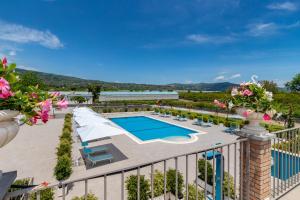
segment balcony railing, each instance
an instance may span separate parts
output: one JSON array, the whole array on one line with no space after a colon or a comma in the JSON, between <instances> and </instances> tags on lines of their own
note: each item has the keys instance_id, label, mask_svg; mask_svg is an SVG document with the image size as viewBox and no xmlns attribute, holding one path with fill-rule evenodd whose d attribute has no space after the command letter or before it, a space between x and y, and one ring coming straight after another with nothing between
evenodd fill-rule
<instances>
[{"instance_id":1,"label":"balcony railing","mask_svg":"<svg viewBox=\"0 0 300 200\"><path fill-rule=\"evenodd\" d=\"M55 199L71 199L75 196L84 196L85 200L91 192L101 200L123 200L128 199L132 200L157 199L199 199L214 199L218 200L225 199L243 199L241 190L243 187L243 178L241 171L243 160L243 147L248 141L245 137L231 143L225 144L217 144L213 147L186 154L178 155L155 161L117 170L78 179L74 180L69 180L54 184L41 188L29 188L13 192L7 194L6 199L14 199L25 194L26 197L34 195L37 200L40 200L46 188L53 190L55 194Z\"/></svg>"},{"instance_id":2,"label":"balcony railing","mask_svg":"<svg viewBox=\"0 0 300 200\"><path fill-rule=\"evenodd\" d=\"M272 165L271 169L272 181L272 196L277 199L298 185L300 181L300 128L294 128L276 132L275 131L276 138L273 139L272 144L272 148L271 152L272 158Z\"/></svg>"}]
</instances>

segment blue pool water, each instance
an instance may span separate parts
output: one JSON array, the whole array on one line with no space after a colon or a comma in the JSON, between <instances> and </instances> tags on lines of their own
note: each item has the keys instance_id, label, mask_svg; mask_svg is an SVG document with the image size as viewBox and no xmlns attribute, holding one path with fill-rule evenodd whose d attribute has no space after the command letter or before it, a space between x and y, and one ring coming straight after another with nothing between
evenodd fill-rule
<instances>
[{"instance_id":1,"label":"blue pool water","mask_svg":"<svg viewBox=\"0 0 300 200\"><path fill-rule=\"evenodd\" d=\"M271 175L282 180L286 180L298 173L300 172L300 157L294 155L289 153L280 152L275 150L272 150L271 152L273 163L272 167L271 168Z\"/></svg>"},{"instance_id":2,"label":"blue pool water","mask_svg":"<svg viewBox=\"0 0 300 200\"><path fill-rule=\"evenodd\" d=\"M166 139L173 140L179 137L181 137L190 138L189 134L194 133L196 133L196 131L184 128L171 124L143 116L139 116L135 117L129 117L113 118L109 119L141 140L144 141L156 139Z\"/></svg>"}]
</instances>

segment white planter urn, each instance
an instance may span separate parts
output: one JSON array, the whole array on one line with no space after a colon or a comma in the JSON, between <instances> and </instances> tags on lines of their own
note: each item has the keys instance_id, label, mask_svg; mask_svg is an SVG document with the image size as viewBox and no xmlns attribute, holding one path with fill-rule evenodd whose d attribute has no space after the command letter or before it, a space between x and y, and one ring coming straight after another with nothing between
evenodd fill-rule
<instances>
[{"instance_id":1,"label":"white planter urn","mask_svg":"<svg viewBox=\"0 0 300 200\"><path fill-rule=\"evenodd\" d=\"M17 134L19 130L19 126L15 119L14 119L19 113L18 111L10 110L0 110L0 148L9 143Z\"/></svg>"},{"instance_id":2,"label":"white planter urn","mask_svg":"<svg viewBox=\"0 0 300 200\"><path fill-rule=\"evenodd\" d=\"M255 112L249 113L247 117L244 116L244 112L248 111L247 110L247 108L237 108L236 110L237 114L238 114L246 118L249 122L249 124L245 125L242 129L241 131L245 134L250 135L262 136L263 135L268 134L268 132L264 127L260 126L260 122L262 121L264 113Z\"/></svg>"}]
</instances>

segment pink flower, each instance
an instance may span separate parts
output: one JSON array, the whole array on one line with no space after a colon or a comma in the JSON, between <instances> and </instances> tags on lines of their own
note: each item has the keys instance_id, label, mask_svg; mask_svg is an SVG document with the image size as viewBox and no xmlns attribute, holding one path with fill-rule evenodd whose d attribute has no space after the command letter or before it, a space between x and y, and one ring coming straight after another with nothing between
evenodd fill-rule
<instances>
[{"instance_id":1,"label":"pink flower","mask_svg":"<svg viewBox=\"0 0 300 200\"><path fill-rule=\"evenodd\" d=\"M219 107L222 108L226 108L226 105L223 103L217 100L214 100L214 104Z\"/></svg>"},{"instance_id":2,"label":"pink flower","mask_svg":"<svg viewBox=\"0 0 300 200\"><path fill-rule=\"evenodd\" d=\"M38 94L34 92L31 94L32 99L33 98L38 98Z\"/></svg>"},{"instance_id":3,"label":"pink flower","mask_svg":"<svg viewBox=\"0 0 300 200\"><path fill-rule=\"evenodd\" d=\"M49 117L49 115L47 111L42 111L40 116L43 123L46 123L48 121Z\"/></svg>"},{"instance_id":4,"label":"pink flower","mask_svg":"<svg viewBox=\"0 0 300 200\"><path fill-rule=\"evenodd\" d=\"M271 118L268 114L264 114L263 116L263 120L266 121L272 120L271 119Z\"/></svg>"},{"instance_id":5,"label":"pink flower","mask_svg":"<svg viewBox=\"0 0 300 200\"><path fill-rule=\"evenodd\" d=\"M2 60L2 63L4 67L6 66L7 62L7 60L5 56Z\"/></svg>"},{"instance_id":6,"label":"pink flower","mask_svg":"<svg viewBox=\"0 0 300 200\"><path fill-rule=\"evenodd\" d=\"M249 109L245 111L242 113L243 116L247 118L248 116L249 118L249 116L253 111Z\"/></svg>"},{"instance_id":7,"label":"pink flower","mask_svg":"<svg viewBox=\"0 0 300 200\"><path fill-rule=\"evenodd\" d=\"M45 112L49 112L52 104L51 102L52 101L48 99L42 102L40 102L40 104L42 112L47 111Z\"/></svg>"},{"instance_id":8,"label":"pink flower","mask_svg":"<svg viewBox=\"0 0 300 200\"><path fill-rule=\"evenodd\" d=\"M0 80L0 98L2 99L6 99L11 96L14 94L10 91L10 87L8 82L5 78L1 77Z\"/></svg>"},{"instance_id":9,"label":"pink flower","mask_svg":"<svg viewBox=\"0 0 300 200\"><path fill-rule=\"evenodd\" d=\"M30 121L32 124L36 124L38 119L38 118L39 117L35 116L31 118Z\"/></svg>"},{"instance_id":10,"label":"pink flower","mask_svg":"<svg viewBox=\"0 0 300 200\"><path fill-rule=\"evenodd\" d=\"M51 96L55 98L59 96L60 96L60 92L54 92L50 95L53 95Z\"/></svg>"},{"instance_id":11,"label":"pink flower","mask_svg":"<svg viewBox=\"0 0 300 200\"><path fill-rule=\"evenodd\" d=\"M62 100L57 102L57 107L58 105L59 109L66 109L68 106L68 101L64 99Z\"/></svg>"},{"instance_id":12,"label":"pink flower","mask_svg":"<svg viewBox=\"0 0 300 200\"><path fill-rule=\"evenodd\" d=\"M244 95L242 96L252 96L253 94L253 92L247 89L245 90L244 90L242 94Z\"/></svg>"}]
</instances>

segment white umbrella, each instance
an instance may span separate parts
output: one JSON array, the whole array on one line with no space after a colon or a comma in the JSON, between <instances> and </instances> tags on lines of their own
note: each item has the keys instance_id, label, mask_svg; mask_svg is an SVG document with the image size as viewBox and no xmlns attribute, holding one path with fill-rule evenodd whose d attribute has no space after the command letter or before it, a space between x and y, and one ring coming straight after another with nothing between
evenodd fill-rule
<instances>
[{"instance_id":1,"label":"white umbrella","mask_svg":"<svg viewBox=\"0 0 300 200\"><path fill-rule=\"evenodd\" d=\"M109 137L117 135L124 134L125 132L125 131L119 128L106 124L100 123L102 124L95 124L88 126L77 128L77 132L80 137L82 142L84 142L98 139L106 137Z\"/></svg>"}]
</instances>

